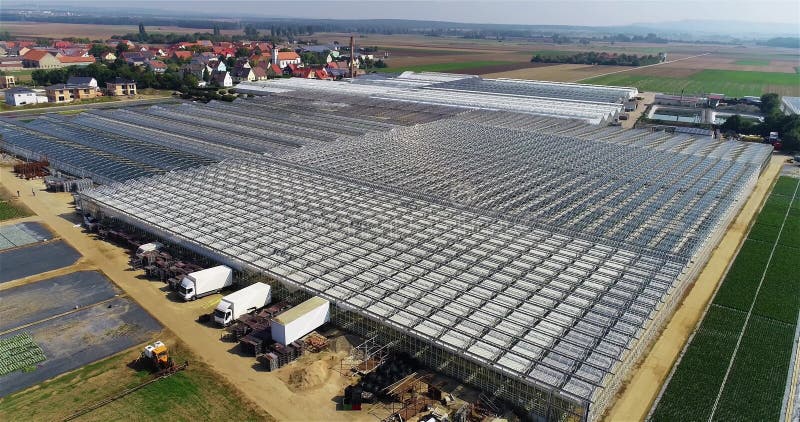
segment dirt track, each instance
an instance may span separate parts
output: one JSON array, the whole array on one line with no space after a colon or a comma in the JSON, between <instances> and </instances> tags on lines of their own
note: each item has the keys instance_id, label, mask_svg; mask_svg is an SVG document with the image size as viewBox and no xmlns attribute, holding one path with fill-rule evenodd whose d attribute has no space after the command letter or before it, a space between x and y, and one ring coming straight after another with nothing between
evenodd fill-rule
<instances>
[{"instance_id":1,"label":"dirt track","mask_svg":"<svg viewBox=\"0 0 800 422\"><path fill-rule=\"evenodd\" d=\"M163 290L164 283L152 282L139 278L141 271L130 271L128 264L129 257L125 250L86 234L66 217L74 216L74 211L69 204L72 198L69 193L49 193L41 192L35 196L23 195L21 200L40 217L29 220L42 221L48 225L64 240L82 253L89 268L93 267L100 270L161 323L172 331L199 356L217 372L234 385L249 399L279 420L328 421L374 421L375 417L366 412L337 412L333 400L340 387L330 384L316 389L293 393L276 374L254 369L255 359L251 357L240 357L232 344L220 341L221 330L204 326L196 322L198 314L211 310L219 298L218 294L194 302L184 303L171 300ZM42 181L26 181L15 177L8 167L3 167L0 176L3 185L14 191L30 192L31 188L43 189ZM331 361L329 365L338 367L338 361ZM344 377L330 377L345 382Z\"/></svg>"},{"instance_id":2,"label":"dirt track","mask_svg":"<svg viewBox=\"0 0 800 422\"><path fill-rule=\"evenodd\" d=\"M752 220L761 207L775 179L780 172L785 157L774 156L740 213L730 226L684 300L644 360L633 373L625 389L605 417L605 421L643 421L689 336L695 328L714 292L726 273L729 265L747 234Z\"/></svg>"}]
</instances>

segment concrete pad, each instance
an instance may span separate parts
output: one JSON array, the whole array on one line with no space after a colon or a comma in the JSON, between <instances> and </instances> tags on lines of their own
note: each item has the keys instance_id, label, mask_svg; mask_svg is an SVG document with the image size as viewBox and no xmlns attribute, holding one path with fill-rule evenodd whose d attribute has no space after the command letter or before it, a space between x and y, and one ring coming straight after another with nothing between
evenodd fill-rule
<instances>
[{"instance_id":1,"label":"concrete pad","mask_svg":"<svg viewBox=\"0 0 800 422\"><path fill-rule=\"evenodd\" d=\"M50 243L31 246L0 252L0 284L5 282L53 270L74 264L81 256L76 250L61 240Z\"/></svg>"}]
</instances>

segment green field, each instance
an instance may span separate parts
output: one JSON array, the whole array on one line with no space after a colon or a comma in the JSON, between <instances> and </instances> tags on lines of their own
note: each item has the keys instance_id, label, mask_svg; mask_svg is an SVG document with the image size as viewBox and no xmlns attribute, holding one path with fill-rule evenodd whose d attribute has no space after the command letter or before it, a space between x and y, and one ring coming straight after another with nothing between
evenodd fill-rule
<instances>
[{"instance_id":1,"label":"green field","mask_svg":"<svg viewBox=\"0 0 800 422\"><path fill-rule=\"evenodd\" d=\"M473 61L471 62L458 62L442 63L422 65L402 67L392 67L380 69L369 69L383 73L387 73L408 71L421 72L449 72L470 70L485 67L513 64L517 64L520 62L502 61Z\"/></svg>"},{"instance_id":2,"label":"green field","mask_svg":"<svg viewBox=\"0 0 800 422\"><path fill-rule=\"evenodd\" d=\"M8 192L5 188L0 187L0 221L24 217L32 215L32 212L23 204L17 200L12 199L12 194Z\"/></svg>"},{"instance_id":3,"label":"green field","mask_svg":"<svg viewBox=\"0 0 800 422\"><path fill-rule=\"evenodd\" d=\"M148 385L80 417L78 421L145 421L156 420L179 421L219 420L242 421L275 421L272 417L245 399L227 382L180 345L168 340L172 354L179 363L188 358L190 365L186 370ZM77 411L152 379L153 375L148 370L136 370L128 365L139 353L138 348L96 362L42 383L35 387L0 398L0 420L11 421L40 421L61 420Z\"/></svg>"},{"instance_id":4,"label":"green field","mask_svg":"<svg viewBox=\"0 0 800 422\"><path fill-rule=\"evenodd\" d=\"M739 97L748 95L759 96L765 93L774 92L784 95L800 95L800 75L788 73L715 70L703 70L684 78L636 74L635 71L602 76L585 80L583 83L593 84L623 86L634 86L642 91L672 93L679 93L683 91L687 93L721 93L731 96Z\"/></svg>"},{"instance_id":5,"label":"green field","mask_svg":"<svg viewBox=\"0 0 800 422\"><path fill-rule=\"evenodd\" d=\"M754 66L769 66L771 62L770 60L758 59L741 59L743 60L738 60L733 63L733 64L737 65Z\"/></svg>"},{"instance_id":6,"label":"green field","mask_svg":"<svg viewBox=\"0 0 800 422\"><path fill-rule=\"evenodd\" d=\"M711 415L714 401L720 395L718 406L714 414L714 421L778 421L792 352L793 342L800 305L800 280L796 275L796 258L800 252L800 198L796 194L800 179L781 177L777 182L694 336L685 351L652 415L652 421L707 421ZM731 369L723 387L724 374L732 361ZM734 349L741 333L742 341L734 356ZM745 326L746 316L751 307L753 311Z\"/></svg>"}]
</instances>

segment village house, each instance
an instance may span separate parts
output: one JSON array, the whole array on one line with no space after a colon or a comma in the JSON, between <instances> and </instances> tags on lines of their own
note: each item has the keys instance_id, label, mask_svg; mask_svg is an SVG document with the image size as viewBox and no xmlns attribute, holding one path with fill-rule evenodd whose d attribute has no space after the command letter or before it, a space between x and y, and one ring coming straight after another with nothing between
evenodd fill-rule
<instances>
[{"instance_id":1,"label":"village house","mask_svg":"<svg viewBox=\"0 0 800 422\"><path fill-rule=\"evenodd\" d=\"M67 85L88 85L96 90L99 88L97 80L93 77L88 77L72 76L67 79Z\"/></svg>"},{"instance_id":2,"label":"village house","mask_svg":"<svg viewBox=\"0 0 800 422\"><path fill-rule=\"evenodd\" d=\"M4 89L16 87L16 81L15 76L11 75L0 75L0 88Z\"/></svg>"},{"instance_id":3,"label":"village house","mask_svg":"<svg viewBox=\"0 0 800 422\"><path fill-rule=\"evenodd\" d=\"M233 81L229 72L216 72L212 73L211 78L211 82L216 85L220 87L229 87L233 86Z\"/></svg>"},{"instance_id":4,"label":"village house","mask_svg":"<svg viewBox=\"0 0 800 422\"><path fill-rule=\"evenodd\" d=\"M165 73L167 69L167 65L163 62L156 60L151 60L147 62L147 68L153 72L156 73Z\"/></svg>"},{"instance_id":5,"label":"village house","mask_svg":"<svg viewBox=\"0 0 800 422\"><path fill-rule=\"evenodd\" d=\"M62 56L58 58L58 59L62 66L88 66L88 65L96 62L95 58L92 56L85 57L81 56Z\"/></svg>"},{"instance_id":6,"label":"village house","mask_svg":"<svg viewBox=\"0 0 800 422\"><path fill-rule=\"evenodd\" d=\"M79 85L55 84L45 88L48 102L59 103L64 103L79 100L98 97L98 93L97 89L85 84Z\"/></svg>"},{"instance_id":7,"label":"village house","mask_svg":"<svg viewBox=\"0 0 800 422\"><path fill-rule=\"evenodd\" d=\"M50 69L62 67L62 64L56 56L45 50L29 50L23 57L23 66L27 68Z\"/></svg>"},{"instance_id":8,"label":"village house","mask_svg":"<svg viewBox=\"0 0 800 422\"><path fill-rule=\"evenodd\" d=\"M118 77L113 80L106 82L106 90L108 95L113 96L136 96L136 81L129 80L122 78Z\"/></svg>"}]
</instances>

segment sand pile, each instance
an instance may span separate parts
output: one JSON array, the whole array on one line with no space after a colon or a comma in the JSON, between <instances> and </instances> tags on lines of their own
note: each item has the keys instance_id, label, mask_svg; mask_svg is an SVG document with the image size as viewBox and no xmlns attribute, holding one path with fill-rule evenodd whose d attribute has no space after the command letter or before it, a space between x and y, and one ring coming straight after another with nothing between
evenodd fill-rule
<instances>
[{"instance_id":1,"label":"sand pile","mask_svg":"<svg viewBox=\"0 0 800 422\"><path fill-rule=\"evenodd\" d=\"M330 371L326 361L319 360L303 367L295 370L289 375L289 386L295 390L302 390L312 388L321 385L327 380L330 375Z\"/></svg>"}]
</instances>

